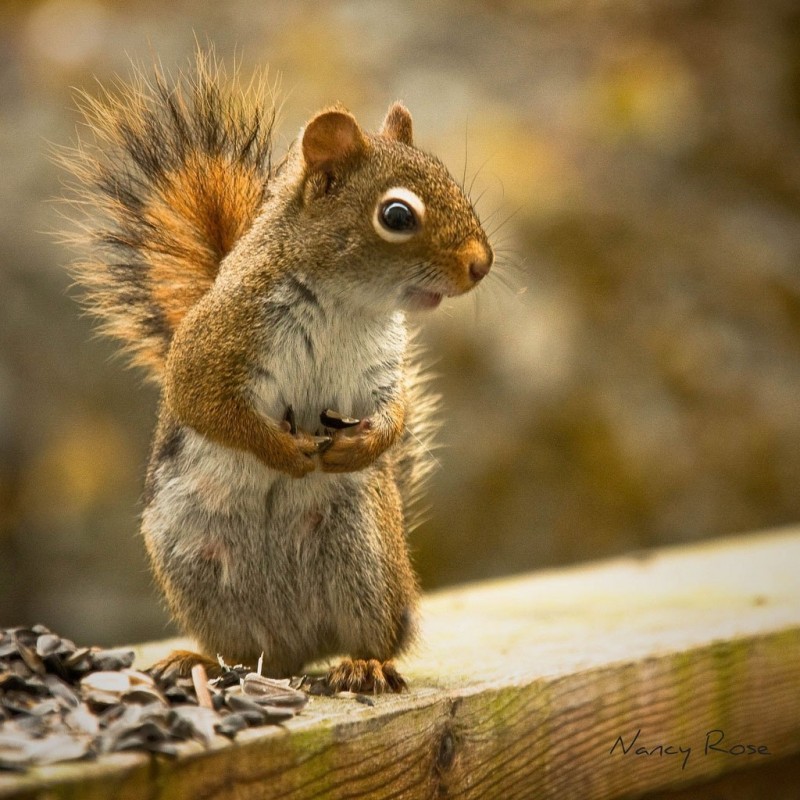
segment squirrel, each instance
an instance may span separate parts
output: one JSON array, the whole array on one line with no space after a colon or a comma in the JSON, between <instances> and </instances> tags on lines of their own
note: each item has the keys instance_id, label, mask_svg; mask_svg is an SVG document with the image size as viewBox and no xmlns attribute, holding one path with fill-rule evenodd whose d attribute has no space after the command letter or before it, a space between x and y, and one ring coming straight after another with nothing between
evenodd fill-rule
<instances>
[{"instance_id":1,"label":"squirrel","mask_svg":"<svg viewBox=\"0 0 800 800\"><path fill-rule=\"evenodd\" d=\"M414 146L411 114L399 101L390 107L377 133L366 133L348 110L338 104L313 115L279 162L272 164L275 98L263 79L244 88L236 70L230 76L212 53L198 53L195 64L171 79L159 68L152 77L136 68L133 82L78 101L89 133L61 153L60 160L72 175L79 245L87 254L73 269L90 308L161 388L158 420L145 482L141 529L152 569L174 618L202 652L175 651L155 667L187 674L196 663L253 663L263 654L264 673L277 678L298 675L306 663L343 656L325 676L331 691L400 691L407 687L392 661L415 640L419 586L410 562L407 538L420 488L429 471L438 396L429 389L409 329L406 313L434 309L443 299L471 291L490 271L494 253L469 198L441 161Z\"/></svg>"}]
</instances>

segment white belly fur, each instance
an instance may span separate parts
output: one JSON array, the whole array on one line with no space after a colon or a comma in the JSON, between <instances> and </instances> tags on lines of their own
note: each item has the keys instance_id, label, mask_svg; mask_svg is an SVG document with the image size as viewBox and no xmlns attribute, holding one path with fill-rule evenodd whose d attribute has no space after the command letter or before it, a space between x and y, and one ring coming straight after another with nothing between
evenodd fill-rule
<instances>
[{"instance_id":1,"label":"white belly fur","mask_svg":"<svg viewBox=\"0 0 800 800\"><path fill-rule=\"evenodd\" d=\"M257 410L271 419L283 419L288 405L293 406L298 426L313 434L321 425L318 415L328 407L346 415L361 418L375 412L374 392L378 387L394 384L401 380L402 362L407 343L407 334L404 315L399 311L390 316L367 318L324 305L322 314L306 314L305 329L314 351L313 360L309 355L307 342L288 323L275 329L269 352L260 366L265 371L254 376L252 388Z\"/></svg>"}]
</instances>

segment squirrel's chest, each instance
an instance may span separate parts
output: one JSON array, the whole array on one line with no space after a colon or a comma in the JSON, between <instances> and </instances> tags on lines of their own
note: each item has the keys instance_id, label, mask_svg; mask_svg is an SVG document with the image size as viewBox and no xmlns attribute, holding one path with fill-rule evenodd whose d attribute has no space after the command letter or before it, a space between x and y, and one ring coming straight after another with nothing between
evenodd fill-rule
<instances>
[{"instance_id":1,"label":"squirrel's chest","mask_svg":"<svg viewBox=\"0 0 800 800\"><path fill-rule=\"evenodd\" d=\"M251 387L259 411L274 419L282 419L289 404L293 408L298 425L312 433L319 425L319 413L327 407L348 415L362 417L373 413L382 395L393 390L401 380L407 337L404 316L399 312L381 317L369 317L347 312L336 305L323 303L316 293L304 285L304 291L289 291L265 302L265 329L270 331L270 336L257 356L258 366L253 377Z\"/></svg>"}]
</instances>

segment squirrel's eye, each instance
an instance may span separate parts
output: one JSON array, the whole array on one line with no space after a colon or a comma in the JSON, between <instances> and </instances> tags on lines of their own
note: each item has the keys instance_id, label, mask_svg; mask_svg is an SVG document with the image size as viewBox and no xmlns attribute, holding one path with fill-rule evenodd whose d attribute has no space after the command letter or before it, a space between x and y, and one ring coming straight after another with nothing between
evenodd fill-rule
<instances>
[{"instance_id":1,"label":"squirrel's eye","mask_svg":"<svg viewBox=\"0 0 800 800\"><path fill-rule=\"evenodd\" d=\"M417 234L421 227L425 213L425 204L419 196L407 188L401 187L394 187L384 192L377 205L373 217L373 226L380 237L389 242L398 243L407 241Z\"/></svg>"},{"instance_id":2,"label":"squirrel's eye","mask_svg":"<svg viewBox=\"0 0 800 800\"><path fill-rule=\"evenodd\" d=\"M412 230L416 225L416 218L412 209L405 202L394 200L383 205L380 214L380 218L383 225L389 230L399 232Z\"/></svg>"}]
</instances>

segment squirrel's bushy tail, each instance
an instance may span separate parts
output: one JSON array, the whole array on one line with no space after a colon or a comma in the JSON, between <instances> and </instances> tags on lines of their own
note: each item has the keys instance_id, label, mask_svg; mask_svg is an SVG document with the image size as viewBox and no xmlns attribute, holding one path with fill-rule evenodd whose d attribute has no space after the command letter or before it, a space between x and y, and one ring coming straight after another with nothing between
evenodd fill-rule
<instances>
[{"instance_id":1,"label":"squirrel's bushy tail","mask_svg":"<svg viewBox=\"0 0 800 800\"><path fill-rule=\"evenodd\" d=\"M67 237L89 255L75 265L73 274L86 290L87 306L102 319L102 330L122 340L134 363L146 367L151 378L160 379L173 333L188 311L213 284L221 261L250 225L263 201L271 171L271 136L275 115L273 91L262 76L242 86L236 70L229 77L212 53L198 52L192 69L172 80L158 67L149 75L137 68L132 83L101 91L98 97L80 94L79 104L89 136L55 156L74 178L70 198L78 233Z\"/></svg>"}]
</instances>

